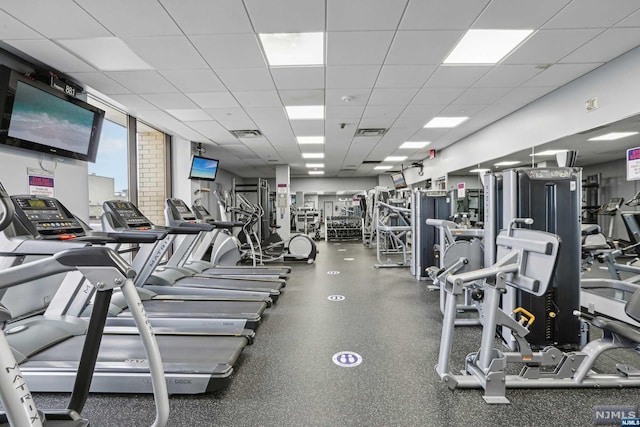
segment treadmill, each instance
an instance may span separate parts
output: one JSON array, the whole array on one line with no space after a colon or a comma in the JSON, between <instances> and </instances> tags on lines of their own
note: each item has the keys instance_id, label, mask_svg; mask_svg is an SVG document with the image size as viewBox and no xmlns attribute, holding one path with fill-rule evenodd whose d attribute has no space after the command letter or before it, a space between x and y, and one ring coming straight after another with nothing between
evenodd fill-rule
<instances>
[{"instance_id":1,"label":"treadmill","mask_svg":"<svg viewBox=\"0 0 640 427\"><path fill-rule=\"evenodd\" d=\"M184 223L177 227L167 227L157 226L144 216L132 202L119 200L104 201L103 208L102 222L104 231L150 230L155 231L161 230L169 232L169 237L155 245L142 246L132 264L139 274L136 280L136 285L160 294L185 293L185 289L201 289L218 290L222 293L262 292L267 293L275 303L280 294L280 290L285 286L285 280L261 279L250 279L224 275L216 276L196 274L191 270L174 265L170 262L166 265L160 266L161 261L174 241L177 235L196 235L213 231L213 226L205 224ZM190 246L191 240L187 239L177 248L177 252L183 251L185 246Z\"/></svg>"},{"instance_id":2,"label":"treadmill","mask_svg":"<svg viewBox=\"0 0 640 427\"><path fill-rule=\"evenodd\" d=\"M61 216L61 212L54 199L22 197L22 207L15 199L14 203L29 214L33 223L47 238L39 239L15 235L14 231L21 225L16 221L1 233L0 250L3 256L23 257L29 255L46 255L56 250L63 251L42 260L13 267L0 274L4 284L23 279L34 280L54 274L78 270L98 289L91 321L70 316L30 316L6 324L4 331L24 378L32 391L53 392L69 392L73 387L77 371L82 372L84 362L77 354L79 349L96 345L97 334L87 335L87 331L93 332L96 326L94 320L106 314L111 294L110 289L124 285L124 294L137 310L140 305L132 280L136 272L114 251L106 247L91 247L90 243L98 243L98 236L89 236L86 240L76 234L83 229L75 218ZM242 350L247 344L247 339L242 337L186 336L158 335L156 339L161 355L168 392L174 394L194 394L218 390L226 387ZM86 388L93 392L152 393L154 380L149 369L158 363L156 358L148 358L139 337L135 335L106 334L100 340L93 378ZM105 234L102 243L118 242L118 236ZM136 320L145 323L145 315L139 311Z\"/></svg>"},{"instance_id":3,"label":"treadmill","mask_svg":"<svg viewBox=\"0 0 640 427\"><path fill-rule=\"evenodd\" d=\"M173 295L165 297L138 288L138 294L156 332L161 333L245 336L251 344L254 336L254 331L260 323L267 303L262 301L220 300L216 296L208 297L203 289L200 296L184 295ZM106 233L112 241L105 241L105 234L90 230L56 199L40 196L12 196L15 208L14 230L16 235L23 239L55 240L57 239L95 241L102 243L116 243L153 244L166 238L167 232L118 231ZM83 317L89 314L93 291L84 277L78 273L68 273L47 308L46 315ZM132 313L122 293L116 293L111 299L107 327L127 327L132 325ZM41 220L43 215L58 218L54 226ZM47 214L41 214L42 209L32 209L31 206L47 207Z\"/></svg>"},{"instance_id":4,"label":"treadmill","mask_svg":"<svg viewBox=\"0 0 640 427\"><path fill-rule=\"evenodd\" d=\"M203 260L213 243L227 240L233 244L235 239L230 234L231 229L241 223L214 220L204 206L196 205L193 213L182 199L174 198L168 198L165 204L165 217L169 226L179 226L183 224L201 222L215 226L215 231L208 233L204 233L199 236L191 238L192 244L185 253L178 254L180 258L177 265L191 269L200 274L213 275L236 275L250 277L275 278L286 278L292 267L287 266L245 266L233 265L225 266L212 264ZM234 247L235 251L238 252L238 261L240 257L238 248Z\"/></svg>"}]
</instances>

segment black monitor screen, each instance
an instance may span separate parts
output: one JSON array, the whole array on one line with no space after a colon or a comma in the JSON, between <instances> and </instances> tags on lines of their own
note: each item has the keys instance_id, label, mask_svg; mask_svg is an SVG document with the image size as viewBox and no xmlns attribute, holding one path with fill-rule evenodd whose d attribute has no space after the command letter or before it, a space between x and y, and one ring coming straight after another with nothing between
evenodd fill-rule
<instances>
[{"instance_id":1,"label":"black monitor screen","mask_svg":"<svg viewBox=\"0 0 640 427\"><path fill-rule=\"evenodd\" d=\"M8 135L10 137L33 142L76 153L88 154L94 122L94 112L73 104L37 88L18 81L16 89Z\"/></svg>"},{"instance_id":2,"label":"black monitor screen","mask_svg":"<svg viewBox=\"0 0 640 427\"><path fill-rule=\"evenodd\" d=\"M405 178L402 172L398 172L400 173L395 173L391 174L391 177L394 184L395 189L397 189L406 188L407 186L405 179Z\"/></svg>"},{"instance_id":3,"label":"black monitor screen","mask_svg":"<svg viewBox=\"0 0 640 427\"><path fill-rule=\"evenodd\" d=\"M216 177L218 166L218 160L205 158L198 156L193 156L190 172L189 179L195 179L208 180L213 181Z\"/></svg>"}]
</instances>

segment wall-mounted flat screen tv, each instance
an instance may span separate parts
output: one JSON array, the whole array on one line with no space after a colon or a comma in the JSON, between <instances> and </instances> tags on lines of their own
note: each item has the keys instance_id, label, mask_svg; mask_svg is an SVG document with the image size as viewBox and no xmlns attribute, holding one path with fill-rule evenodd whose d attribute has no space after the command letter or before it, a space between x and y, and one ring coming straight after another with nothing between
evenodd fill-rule
<instances>
[{"instance_id":1,"label":"wall-mounted flat screen tv","mask_svg":"<svg viewBox=\"0 0 640 427\"><path fill-rule=\"evenodd\" d=\"M87 103L9 69L5 67L0 67L0 104L3 108L0 129L0 143L8 145L86 161L95 162L104 115L104 111Z\"/></svg>"},{"instance_id":2,"label":"wall-mounted flat screen tv","mask_svg":"<svg viewBox=\"0 0 640 427\"><path fill-rule=\"evenodd\" d=\"M407 186L404 175L401 171L397 173L392 173L391 176L395 189L397 189L406 188Z\"/></svg>"},{"instance_id":3,"label":"wall-mounted flat screen tv","mask_svg":"<svg viewBox=\"0 0 640 427\"><path fill-rule=\"evenodd\" d=\"M189 179L195 179L213 181L215 180L217 174L218 164L218 160L212 159L207 158L199 156L193 156L190 170Z\"/></svg>"}]
</instances>

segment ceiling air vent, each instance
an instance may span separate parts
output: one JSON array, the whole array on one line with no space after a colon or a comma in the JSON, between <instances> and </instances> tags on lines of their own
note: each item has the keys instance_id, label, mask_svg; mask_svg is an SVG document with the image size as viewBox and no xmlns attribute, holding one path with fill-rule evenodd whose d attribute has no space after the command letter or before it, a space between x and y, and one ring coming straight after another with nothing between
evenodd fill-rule
<instances>
[{"instance_id":1,"label":"ceiling air vent","mask_svg":"<svg viewBox=\"0 0 640 427\"><path fill-rule=\"evenodd\" d=\"M235 130L229 131L237 138L256 138L262 136L262 135L261 131L256 129L257 130Z\"/></svg>"},{"instance_id":2,"label":"ceiling air vent","mask_svg":"<svg viewBox=\"0 0 640 427\"><path fill-rule=\"evenodd\" d=\"M382 136L386 133L387 129L383 128L359 128L356 132L355 136L370 137L375 137Z\"/></svg>"},{"instance_id":3,"label":"ceiling air vent","mask_svg":"<svg viewBox=\"0 0 640 427\"><path fill-rule=\"evenodd\" d=\"M370 160L366 160L361 163L363 164L380 164L381 162L382 161Z\"/></svg>"}]
</instances>

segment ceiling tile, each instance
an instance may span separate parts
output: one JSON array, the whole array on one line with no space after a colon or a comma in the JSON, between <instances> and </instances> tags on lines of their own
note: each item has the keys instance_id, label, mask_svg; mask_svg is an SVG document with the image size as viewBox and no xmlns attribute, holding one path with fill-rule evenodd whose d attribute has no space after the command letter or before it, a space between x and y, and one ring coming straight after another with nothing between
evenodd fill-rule
<instances>
[{"instance_id":1,"label":"ceiling tile","mask_svg":"<svg viewBox=\"0 0 640 427\"><path fill-rule=\"evenodd\" d=\"M254 123L243 109L239 107L230 107L226 108L206 108L205 111L218 122L228 129L251 129L255 127ZM235 127L239 123L243 123L243 125L239 127ZM227 127L228 123L234 126L234 127Z\"/></svg>"},{"instance_id":2,"label":"ceiling tile","mask_svg":"<svg viewBox=\"0 0 640 427\"><path fill-rule=\"evenodd\" d=\"M123 41L146 62L151 65L157 70L206 69L209 67L197 51L186 37L182 36L163 36L159 37L146 37L128 38Z\"/></svg>"},{"instance_id":3,"label":"ceiling tile","mask_svg":"<svg viewBox=\"0 0 640 427\"><path fill-rule=\"evenodd\" d=\"M359 32L329 32L327 36L327 65L357 65L380 64L385 57L389 48L394 32L392 31L363 31Z\"/></svg>"},{"instance_id":4,"label":"ceiling tile","mask_svg":"<svg viewBox=\"0 0 640 427\"><path fill-rule=\"evenodd\" d=\"M381 89L376 88L372 92L369 100L368 105L407 105L411 101L418 91L418 89Z\"/></svg>"},{"instance_id":5,"label":"ceiling tile","mask_svg":"<svg viewBox=\"0 0 640 427\"><path fill-rule=\"evenodd\" d=\"M491 71L492 67L486 66L440 66L432 75L427 82L426 86L431 88L444 87L452 87L465 88L471 86L483 76Z\"/></svg>"},{"instance_id":6,"label":"ceiling tile","mask_svg":"<svg viewBox=\"0 0 640 427\"><path fill-rule=\"evenodd\" d=\"M285 106L302 105L325 105L325 94L324 90L283 90L279 91L282 102Z\"/></svg>"},{"instance_id":7,"label":"ceiling tile","mask_svg":"<svg viewBox=\"0 0 640 427\"><path fill-rule=\"evenodd\" d=\"M477 114L484 109L489 106L485 103L483 104L452 104L446 107L439 112L438 115L443 116L473 116ZM500 94L496 94L495 97L496 99L505 94L501 91Z\"/></svg>"},{"instance_id":8,"label":"ceiling tile","mask_svg":"<svg viewBox=\"0 0 640 427\"><path fill-rule=\"evenodd\" d=\"M490 0L451 0L443 1L421 0L411 0L400 24L400 30L445 30L454 29L465 30L471 25L478 15L486 6Z\"/></svg>"},{"instance_id":9,"label":"ceiling tile","mask_svg":"<svg viewBox=\"0 0 640 427\"><path fill-rule=\"evenodd\" d=\"M39 39L37 40L5 40L7 44L21 51L49 67L61 72L96 72L95 68L70 53L51 41L46 39Z\"/></svg>"},{"instance_id":10,"label":"ceiling tile","mask_svg":"<svg viewBox=\"0 0 640 427\"><path fill-rule=\"evenodd\" d=\"M345 88L343 89L327 89L325 92L326 105L366 105L372 90L351 88ZM347 103L342 99L346 96L349 98Z\"/></svg>"},{"instance_id":11,"label":"ceiling tile","mask_svg":"<svg viewBox=\"0 0 640 427\"><path fill-rule=\"evenodd\" d=\"M495 87L512 88L520 86L520 85L542 71L542 70L536 68L532 65L498 65L493 68L479 80L475 83L474 87Z\"/></svg>"},{"instance_id":12,"label":"ceiling tile","mask_svg":"<svg viewBox=\"0 0 640 427\"><path fill-rule=\"evenodd\" d=\"M209 92L187 93L186 95L197 104L200 108L216 108L239 107L239 104L230 92L227 91L223 92Z\"/></svg>"},{"instance_id":13,"label":"ceiling tile","mask_svg":"<svg viewBox=\"0 0 640 427\"><path fill-rule=\"evenodd\" d=\"M628 51L640 45L640 28L611 28L604 32L587 43L561 60L562 63L578 63L601 62L607 62Z\"/></svg>"},{"instance_id":14,"label":"ceiling tile","mask_svg":"<svg viewBox=\"0 0 640 427\"><path fill-rule=\"evenodd\" d=\"M133 94L115 94L110 96L110 98L124 106L129 113L135 113L144 110L155 110L158 108L152 104L148 101L137 95Z\"/></svg>"},{"instance_id":15,"label":"ceiling tile","mask_svg":"<svg viewBox=\"0 0 640 427\"><path fill-rule=\"evenodd\" d=\"M153 93L168 93L179 91L158 73L154 71L115 71L111 72L105 72L105 74L118 82L133 92L138 94Z\"/></svg>"},{"instance_id":16,"label":"ceiling tile","mask_svg":"<svg viewBox=\"0 0 640 427\"><path fill-rule=\"evenodd\" d=\"M388 54L385 60L385 64L431 64L435 65L440 64L462 36L464 35L464 31L398 31L394 39Z\"/></svg>"},{"instance_id":17,"label":"ceiling tile","mask_svg":"<svg viewBox=\"0 0 640 427\"><path fill-rule=\"evenodd\" d=\"M569 0L538 0L534 2L523 0L492 0L479 16L470 28L487 29L495 28L506 29L535 29L540 27L571 1Z\"/></svg>"},{"instance_id":18,"label":"ceiling tile","mask_svg":"<svg viewBox=\"0 0 640 427\"><path fill-rule=\"evenodd\" d=\"M250 67L260 67L267 66L255 34L224 34L222 35L206 35L190 36L191 41L211 67L218 71L219 68Z\"/></svg>"},{"instance_id":19,"label":"ceiling tile","mask_svg":"<svg viewBox=\"0 0 640 427\"><path fill-rule=\"evenodd\" d=\"M395 120L395 117L377 117L367 118L363 117L357 126L360 128L387 128L391 126Z\"/></svg>"},{"instance_id":20,"label":"ceiling tile","mask_svg":"<svg viewBox=\"0 0 640 427\"><path fill-rule=\"evenodd\" d=\"M271 74L278 90L299 89L324 89L325 77L324 67L283 67L281 68L271 68Z\"/></svg>"},{"instance_id":21,"label":"ceiling tile","mask_svg":"<svg viewBox=\"0 0 640 427\"><path fill-rule=\"evenodd\" d=\"M130 91L121 85L105 75L99 72L91 72L89 73L69 73L70 76L82 84L90 86L94 89L105 95L122 94L130 93Z\"/></svg>"},{"instance_id":22,"label":"ceiling tile","mask_svg":"<svg viewBox=\"0 0 640 427\"><path fill-rule=\"evenodd\" d=\"M542 86L543 87L522 87L514 89L496 102L496 104L505 104L524 105L531 102L552 91L556 88L551 86L546 87Z\"/></svg>"},{"instance_id":23,"label":"ceiling tile","mask_svg":"<svg viewBox=\"0 0 640 427\"><path fill-rule=\"evenodd\" d=\"M558 87L567 83L585 74L601 65L597 63L590 63L588 64L556 64L544 71L540 73L533 78L523 84L523 87L554 86Z\"/></svg>"},{"instance_id":24,"label":"ceiling tile","mask_svg":"<svg viewBox=\"0 0 640 427\"><path fill-rule=\"evenodd\" d=\"M418 105L412 104L407 106L400 117L401 120L408 120L421 118L422 122L420 126L422 128L427 121L427 119L432 117L438 114L445 106L441 104L425 105Z\"/></svg>"},{"instance_id":25,"label":"ceiling tile","mask_svg":"<svg viewBox=\"0 0 640 427\"><path fill-rule=\"evenodd\" d=\"M190 70L185 68L178 70L165 70L160 72L165 78L183 92L209 92L222 91L226 90L223 84L217 76L210 70Z\"/></svg>"},{"instance_id":26,"label":"ceiling tile","mask_svg":"<svg viewBox=\"0 0 640 427\"><path fill-rule=\"evenodd\" d=\"M617 23L616 22L615 27L639 27L640 25L640 10L638 10Z\"/></svg>"},{"instance_id":27,"label":"ceiling tile","mask_svg":"<svg viewBox=\"0 0 640 427\"><path fill-rule=\"evenodd\" d=\"M405 65L386 65L382 67L379 77L376 82L376 88L421 88L430 76L435 70L437 66L421 66L413 65L409 66Z\"/></svg>"},{"instance_id":28,"label":"ceiling tile","mask_svg":"<svg viewBox=\"0 0 640 427\"><path fill-rule=\"evenodd\" d=\"M234 91L233 95L243 107L254 107L277 106L283 106L277 91Z\"/></svg>"},{"instance_id":29,"label":"ceiling tile","mask_svg":"<svg viewBox=\"0 0 640 427\"><path fill-rule=\"evenodd\" d=\"M258 120L266 119L265 120L273 121L288 122L288 118L285 112L284 107L248 107L244 110L252 117Z\"/></svg>"},{"instance_id":30,"label":"ceiling tile","mask_svg":"<svg viewBox=\"0 0 640 427\"><path fill-rule=\"evenodd\" d=\"M167 109L166 111L173 116L179 120L184 122L209 120L211 117L204 111L200 109Z\"/></svg>"},{"instance_id":31,"label":"ceiling tile","mask_svg":"<svg viewBox=\"0 0 640 427\"><path fill-rule=\"evenodd\" d=\"M242 1L238 1L182 0L160 0L180 27L185 34L190 35L202 35L228 33L252 33L253 30Z\"/></svg>"},{"instance_id":32,"label":"ceiling tile","mask_svg":"<svg viewBox=\"0 0 640 427\"><path fill-rule=\"evenodd\" d=\"M149 94L143 95L144 100L145 99L159 108L164 109L195 109L196 105L188 97L181 93L159 93L157 94Z\"/></svg>"},{"instance_id":33,"label":"ceiling tile","mask_svg":"<svg viewBox=\"0 0 640 427\"><path fill-rule=\"evenodd\" d=\"M59 0L55 1L43 0L33 0L29 1L17 0L3 0L0 7L11 15L35 30L49 38L86 38L106 36L112 36L107 29L71 0Z\"/></svg>"},{"instance_id":34,"label":"ceiling tile","mask_svg":"<svg viewBox=\"0 0 640 427\"><path fill-rule=\"evenodd\" d=\"M113 0L105 1L83 0L75 0L79 5L116 36L121 37L172 35L182 35L181 31L162 6L155 0Z\"/></svg>"},{"instance_id":35,"label":"ceiling tile","mask_svg":"<svg viewBox=\"0 0 640 427\"><path fill-rule=\"evenodd\" d=\"M418 92L412 102L412 105L445 105L452 102L464 92L465 88L438 88L426 86Z\"/></svg>"},{"instance_id":36,"label":"ceiling tile","mask_svg":"<svg viewBox=\"0 0 640 427\"><path fill-rule=\"evenodd\" d=\"M233 136L221 125L217 122L213 120L206 121L199 121L189 122L188 125L189 126L205 136L214 140L221 143L238 143L238 139Z\"/></svg>"},{"instance_id":37,"label":"ceiling tile","mask_svg":"<svg viewBox=\"0 0 640 427\"><path fill-rule=\"evenodd\" d=\"M390 118L395 119L404 109L406 105L373 105L369 104L366 108L362 117L363 120L367 119L384 118Z\"/></svg>"},{"instance_id":38,"label":"ceiling tile","mask_svg":"<svg viewBox=\"0 0 640 427\"><path fill-rule=\"evenodd\" d=\"M347 105L343 106L335 105L330 105L325 108L325 112L326 120L328 121L332 119L342 119L346 118L351 119L359 119L362 115L365 109L365 105Z\"/></svg>"},{"instance_id":39,"label":"ceiling tile","mask_svg":"<svg viewBox=\"0 0 640 427\"><path fill-rule=\"evenodd\" d=\"M407 0L327 0L327 31L361 31L384 30L396 30L407 3Z\"/></svg>"},{"instance_id":40,"label":"ceiling tile","mask_svg":"<svg viewBox=\"0 0 640 427\"><path fill-rule=\"evenodd\" d=\"M351 66L326 66L326 81L327 89L337 89L346 88L350 89L373 88L374 85L380 71L381 67L377 65L371 66L362 66L355 65Z\"/></svg>"},{"instance_id":41,"label":"ceiling tile","mask_svg":"<svg viewBox=\"0 0 640 427\"><path fill-rule=\"evenodd\" d=\"M217 69L216 73L228 89L232 91L267 90L275 90L275 86L272 79L271 75L266 67L260 68L225 68Z\"/></svg>"},{"instance_id":42,"label":"ceiling tile","mask_svg":"<svg viewBox=\"0 0 640 427\"><path fill-rule=\"evenodd\" d=\"M43 36L16 19L4 12L0 10L0 40L25 39L38 39L43 38Z\"/></svg>"},{"instance_id":43,"label":"ceiling tile","mask_svg":"<svg viewBox=\"0 0 640 427\"><path fill-rule=\"evenodd\" d=\"M284 33L307 32L325 32L325 0L271 0L267 2L263 0L244 0L246 6L255 31L258 33Z\"/></svg>"},{"instance_id":44,"label":"ceiling tile","mask_svg":"<svg viewBox=\"0 0 640 427\"><path fill-rule=\"evenodd\" d=\"M640 8L640 4L635 0L617 0L614 8L610 2L605 2L598 0L581 0L572 2L549 21L543 28L601 28L608 27Z\"/></svg>"},{"instance_id":45,"label":"ceiling tile","mask_svg":"<svg viewBox=\"0 0 640 427\"><path fill-rule=\"evenodd\" d=\"M568 29L564 30L542 30L538 31L524 44L506 58L502 64L551 64L555 63L599 34L604 30L601 29Z\"/></svg>"},{"instance_id":46,"label":"ceiling tile","mask_svg":"<svg viewBox=\"0 0 640 427\"><path fill-rule=\"evenodd\" d=\"M312 135L316 136L320 135L324 135L325 124L323 120L292 120L291 123L291 127L295 135L300 136L308 136ZM309 151L323 151L318 147L322 147L319 145L309 145Z\"/></svg>"}]
</instances>

